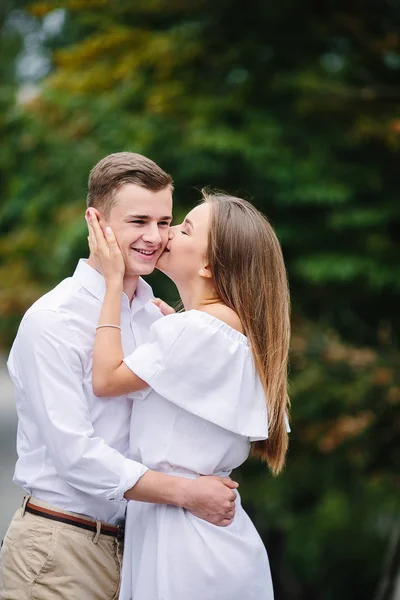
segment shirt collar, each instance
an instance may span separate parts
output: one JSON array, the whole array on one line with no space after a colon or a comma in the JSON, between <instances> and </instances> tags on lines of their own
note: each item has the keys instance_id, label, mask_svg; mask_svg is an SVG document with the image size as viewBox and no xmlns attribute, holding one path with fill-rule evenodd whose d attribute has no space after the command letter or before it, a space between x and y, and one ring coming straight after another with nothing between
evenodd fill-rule
<instances>
[{"instance_id":1,"label":"shirt collar","mask_svg":"<svg viewBox=\"0 0 400 600\"><path fill-rule=\"evenodd\" d=\"M88 264L87 259L80 259L72 278L75 280L101 302L103 302L106 290L105 281L101 274ZM144 306L150 299L154 297L151 286L141 278L139 277L137 286L135 291L135 295L131 306L135 311ZM127 296L123 293L123 302L128 302Z\"/></svg>"}]
</instances>

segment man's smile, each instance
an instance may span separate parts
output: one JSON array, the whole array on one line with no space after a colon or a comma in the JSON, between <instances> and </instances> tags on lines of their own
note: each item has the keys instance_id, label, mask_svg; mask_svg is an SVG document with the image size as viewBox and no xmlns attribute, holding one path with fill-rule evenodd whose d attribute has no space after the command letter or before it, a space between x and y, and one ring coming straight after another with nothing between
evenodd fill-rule
<instances>
[{"instance_id":1,"label":"man's smile","mask_svg":"<svg viewBox=\"0 0 400 600\"><path fill-rule=\"evenodd\" d=\"M142 260L149 261L153 260L155 256L159 249L160 248L154 249L132 248L131 246L131 250L135 251L140 257Z\"/></svg>"}]
</instances>

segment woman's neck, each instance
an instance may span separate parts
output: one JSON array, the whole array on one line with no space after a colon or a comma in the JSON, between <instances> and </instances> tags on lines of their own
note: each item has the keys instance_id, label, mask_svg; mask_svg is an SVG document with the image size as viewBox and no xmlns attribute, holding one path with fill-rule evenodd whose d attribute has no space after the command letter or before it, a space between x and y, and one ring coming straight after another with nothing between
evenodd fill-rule
<instances>
[{"instance_id":1,"label":"woman's neck","mask_svg":"<svg viewBox=\"0 0 400 600\"><path fill-rule=\"evenodd\" d=\"M202 310L207 306L221 302L213 287L207 279L205 282L202 281L190 284L177 285L180 297L184 306L185 310Z\"/></svg>"}]
</instances>

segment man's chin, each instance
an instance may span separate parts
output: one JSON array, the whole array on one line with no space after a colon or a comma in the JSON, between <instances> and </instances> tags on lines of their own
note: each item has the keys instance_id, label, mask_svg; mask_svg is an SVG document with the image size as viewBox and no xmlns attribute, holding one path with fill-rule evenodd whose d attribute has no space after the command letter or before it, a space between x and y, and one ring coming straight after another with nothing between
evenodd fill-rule
<instances>
[{"instance_id":1,"label":"man's chin","mask_svg":"<svg viewBox=\"0 0 400 600\"><path fill-rule=\"evenodd\" d=\"M167 262L163 260L164 252L159 258L156 263L155 268L158 271L162 273L167 274L166 271L168 262L167 264Z\"/></svg>"},{"instance_id":2,"label":"man's chin","mask_svg":"<svg viewBox=\"0 0 400 600\"><path fill-rule=\"evenodd\" d=\"M150 275L154 270L156 268L156 264L153 262L148 264L139 264L131 265L126 269L125 276L131 277L136 276Z\"/></svg>"},{"instance_id":3,"label":"man's chin","mask_svg":"<svg viewBox=\"0 0 400 600\"><path fill-rule=\"evenodd\" d=\"M156 269L161 270L162 265L164 261L164 260L169 253L169 251L168 250L164 250L157 259L155 267Z\"/></svg>"}]
</instances>

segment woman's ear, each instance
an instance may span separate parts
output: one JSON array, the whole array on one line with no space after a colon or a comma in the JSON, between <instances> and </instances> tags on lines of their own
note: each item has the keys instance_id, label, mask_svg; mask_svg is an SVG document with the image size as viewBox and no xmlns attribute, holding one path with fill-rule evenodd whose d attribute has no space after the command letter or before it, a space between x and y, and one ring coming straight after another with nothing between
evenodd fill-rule
<instances>
[{"instance_id":1,"label":"woman's ear","mask_svg":"<svg viewBox=\"0 0 400 600\"><path fill-rule=\"evenodd\" d=\"M200 277L207 278L212 278L212 274L209 265L206 265L199 270L199 273Z\"/></svg>"}]
</instances>

